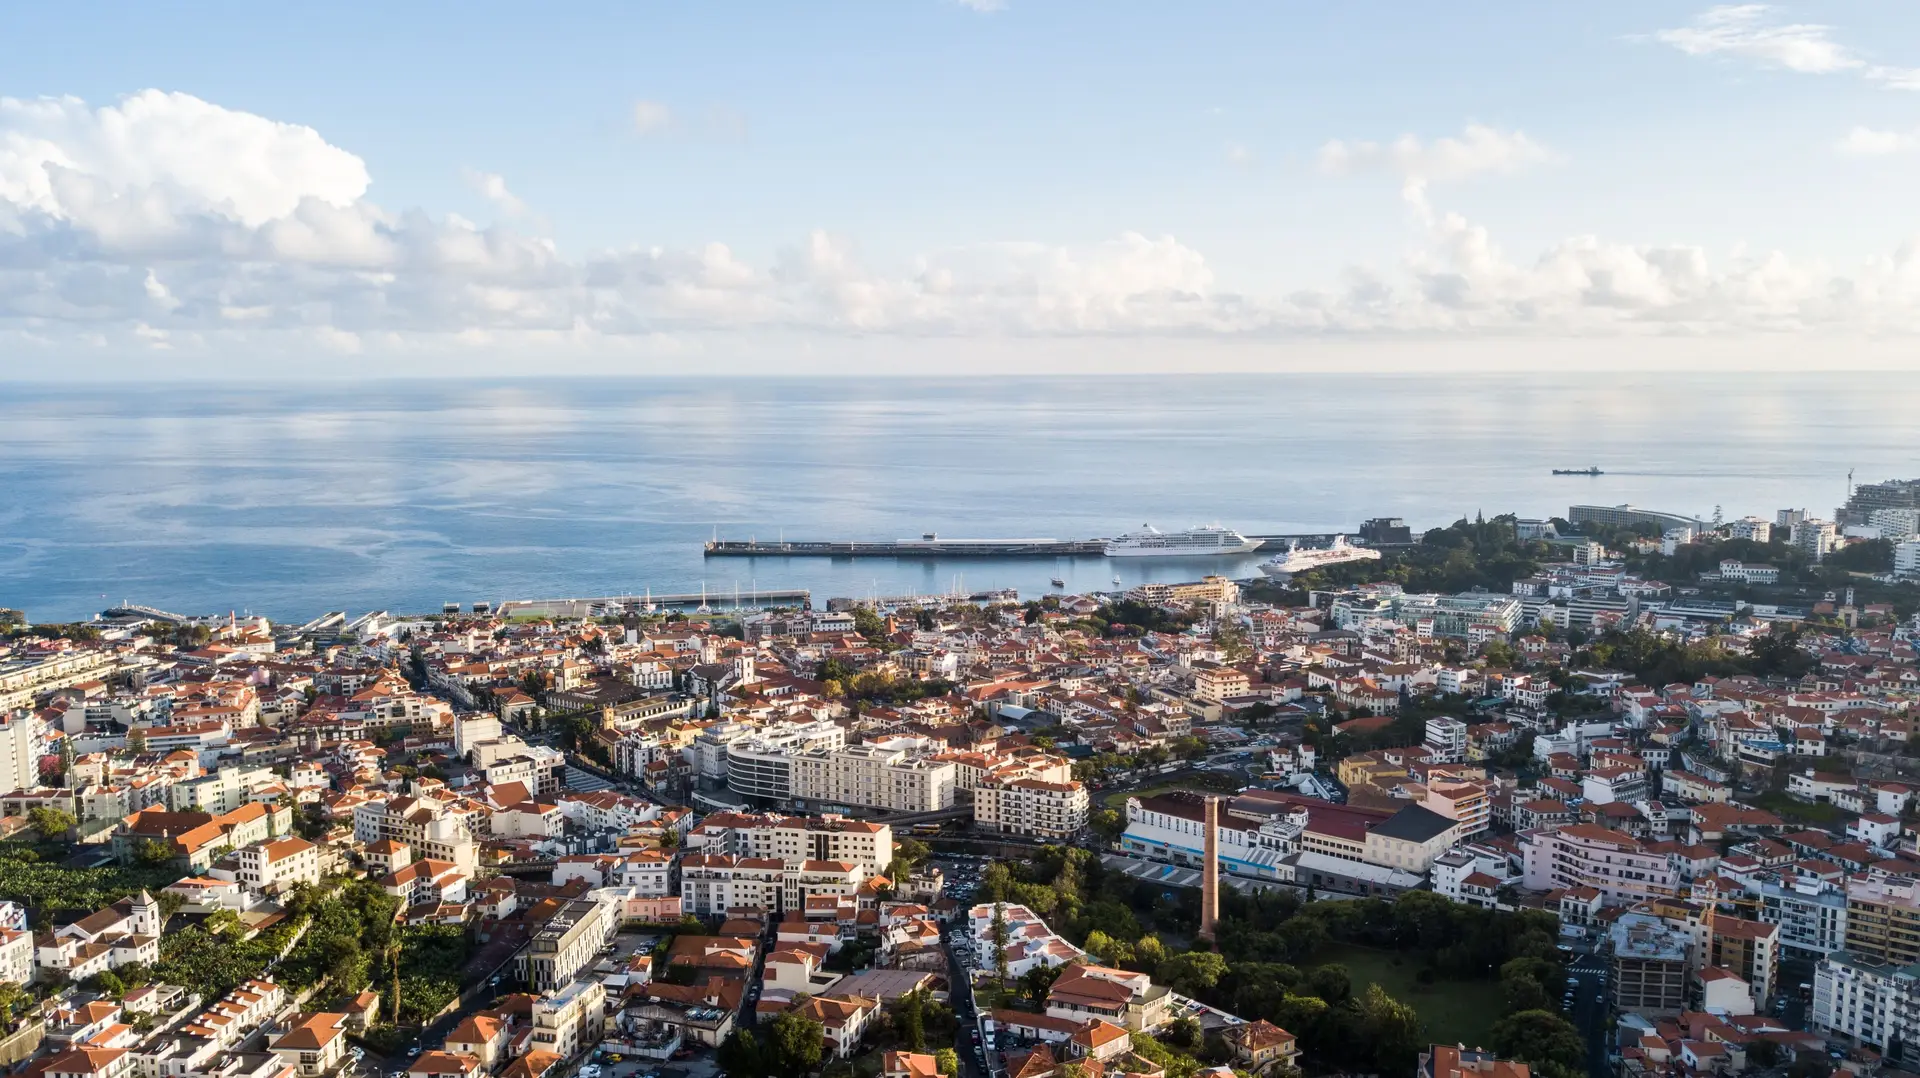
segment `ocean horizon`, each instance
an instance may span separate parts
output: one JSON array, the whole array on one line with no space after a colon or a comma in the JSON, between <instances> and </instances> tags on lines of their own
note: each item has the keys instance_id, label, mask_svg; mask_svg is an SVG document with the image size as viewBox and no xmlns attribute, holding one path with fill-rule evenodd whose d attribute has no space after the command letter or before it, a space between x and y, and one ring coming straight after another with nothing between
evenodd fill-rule
<instances>
[{"instance_id":1,"label":"ocean horizon","mask_svg":"<svg viewBox=\"0 0 1920 1078\"><path fill-rule=\"evenodd\" d=\"M1043 595L1056 575L1074 592L1220 572L1251 577L1266 554L1203 559L705 559L707 538L1106 537L1150 523L1166 531L1212 522L1254 533L1346 531L1375 516L1403 516L1416 532L1476 514L1564 515L1571 503L1632 504L1710 518L1806 508L1825 516L1846 497L1846 482L1920 476L1920 441L1908 418L1920 396L1920 373L1593 374L1431 374L1351 373L957 377L394 379L348 385L335 382L8 383L1 395L0 602L42 622L81 619L123 599L192 614L236 609L301 621L329 610L435 612L443 603L671 592L809 588L814 598L1012 588ZM1604 476L1550 476L1550 469L1592 467Z\"/></svg>"}]
</instances>

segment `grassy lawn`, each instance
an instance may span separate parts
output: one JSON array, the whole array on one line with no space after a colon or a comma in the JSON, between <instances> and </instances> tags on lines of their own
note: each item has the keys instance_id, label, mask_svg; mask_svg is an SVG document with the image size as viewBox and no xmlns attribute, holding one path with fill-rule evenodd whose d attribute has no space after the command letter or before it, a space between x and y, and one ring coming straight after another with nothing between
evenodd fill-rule
<instances>
[{"instance_id":1,"label":"grassy lawn","mask_svg":"<svg viewBox=\"0 0 1920 1078\"><path fill-rule=\"evenodd\" d=\"M1176 779L1142 788L1115 791L1104 794L1102 799L1105 806L1119 810L1124 810L1126 800L1131 797L1144 798L1177 791L1206 791L1211 786L1217 787L1211 792L1219 792L1228 784L1236 791L1239 784L1220 776L1203 773L1205 777L1197 775Z\"/></svg>"},{"instance_id":2,"label":"grassy lawn","mask_svg":"<svg viewBox=\"0 0 1920 1078\"><path fill-rule=\"evenodd\" d=\"M1336 943L1315 956L1314 965L1337 963L1347 968L1357 997L1369 983L1378 982L1391 997L1413 1006L1425 1022L1428 1034L1435 1043L1463 1043L1470 1047L1488 1045L1491 1027L1502 1013L1505 1003L1497 981L1438 981L1424 986L1414 979L1420 967L1416 959L1391 952Z\"/></svg>"},{"instance_id":3,"label":"grassy lawn","mask_svg":"<svg viewBox=\"0 0 1920 1078\"><path fill-rule=\"evenodd\" d=\"M1823 825L1829 825L1842 821L1846 814L1840 809L1830 803L1798 801L1782 791L1771 791L1746 799L1752 805L1774 813L1789 821Z\"/></svg>"}]
</instances>

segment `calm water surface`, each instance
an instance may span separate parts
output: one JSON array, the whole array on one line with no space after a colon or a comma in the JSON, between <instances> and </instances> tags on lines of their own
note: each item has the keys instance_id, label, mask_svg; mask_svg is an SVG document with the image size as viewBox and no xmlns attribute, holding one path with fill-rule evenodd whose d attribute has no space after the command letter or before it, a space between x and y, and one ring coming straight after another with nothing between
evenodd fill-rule
<instances>
[{"instance_id":1,"label":"calm water surface","mask_svg":"<svg viewBox=\"0 0 1920 1078\"><path fill-rule=\"evenodd\" d=\"M868 379L389 382L361 385L60 387L0 385L0 601L42 621L81 618L123 598L189 613L243 609L299 620L329 609L436 611L442 602L712 589L804 586L825 597L1009 586L1040 595L1055 574L1082 590L1219 571L1252 576L1260 556L1192 561L703 559L707 537L820 538L1107 536L1148 522L1167 530L1209 521L1269 533L1355 528L1367 516L1400 515L1421 529L1479 511L1562 516L1571 502L1627 503L1703 515L1806 507L1827 515L1843 498L1849 468L1863 481L1920 475L1920 376L1873 374L1668 376L1249 376L995 380ZM1601 478L1553 478L1550 467L1601 466Z\"/></svg>"}]
</instances>

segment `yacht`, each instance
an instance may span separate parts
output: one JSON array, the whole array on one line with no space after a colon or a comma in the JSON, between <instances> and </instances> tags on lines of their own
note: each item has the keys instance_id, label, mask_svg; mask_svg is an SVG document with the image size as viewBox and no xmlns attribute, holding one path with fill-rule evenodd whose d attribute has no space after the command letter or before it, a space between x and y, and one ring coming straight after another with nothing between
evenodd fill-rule
<instances>
[{"instance_id":1,"label":"yacht","mask_svg":"<svg viewBox=\"0 0 1920 1078\"><path fill-rule=\"evenodd\" d=\"M1266 576L1285 579L1297 574L1331 565L1363 560L1377 560L1381 558L1380 550L1351 546L1344 535L1336 536L1332 545L1325 548L1301 548L1297 540L1291 543L1287 551L1261 564L1261 572Z\"/></svg>"},{"instance_id":2,"label":"yacht","mask_svg":"<svg viewBox=\"0 0 1920 1078\"><path fill-rule=\"evenodd\" d=\"M1065 583L1064 579L1056 576L1056 577L1051 578L1050 583L1053 588L1065 588Z\"/></svg>"},{"instance_id":3,"label":"yacht","mask_svg":"<svg viewBox=\"0 0 1920 1078\"><path fill-rule=\"evenodd\" d=\"M1103 550L1107 557L1184 557L1250 553L1260 547L1259 541L1249 539L1230 529L1214 525L1200 526L1177 532L1163 533L1149 525L1143 525L1140 530L1127 533L1107 541Z\"/></svg>"}]
</instances>

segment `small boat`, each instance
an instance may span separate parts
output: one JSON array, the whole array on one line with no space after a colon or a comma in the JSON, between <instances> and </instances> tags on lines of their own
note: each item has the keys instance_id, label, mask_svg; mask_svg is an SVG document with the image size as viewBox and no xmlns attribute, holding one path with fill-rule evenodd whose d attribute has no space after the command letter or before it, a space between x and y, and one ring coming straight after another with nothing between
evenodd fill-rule
<instances>
[{"instance_id":1,"label":"small boat","mask_svg":"<svg viewBox=\"0 0 1920 1078\"><path fill-rule=\"evenodd\" d=\"M1052 587L1057 588L1065 588L1065 582L1063 578L1057 577L1053 577L1050 581Z\"/></svg>"},{"instance_id":2,"label":"small boat","mask_svg":"<svg viewBox=\"0 0 1920 1078\"><path fill-rule=\"evenodd\" d=\"M1606 474L1596 466L1590 466L1583 469L1552 469L1552 474L1556 476L1600 476Z\"/></svg>"},{"instance_id":3,"label":"small boat","mask_svg":"<svg viewBox=\"0 0 1920 1078\"><path fill-rule=\"evenodd\" d=\"M1112 583L1117 586L1123 583L1122 579L1117 575L1112 578Z\"/></svg>"}]
</instances>

